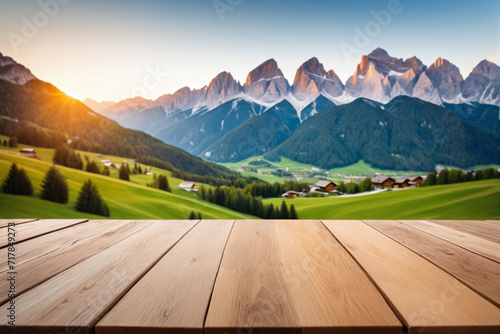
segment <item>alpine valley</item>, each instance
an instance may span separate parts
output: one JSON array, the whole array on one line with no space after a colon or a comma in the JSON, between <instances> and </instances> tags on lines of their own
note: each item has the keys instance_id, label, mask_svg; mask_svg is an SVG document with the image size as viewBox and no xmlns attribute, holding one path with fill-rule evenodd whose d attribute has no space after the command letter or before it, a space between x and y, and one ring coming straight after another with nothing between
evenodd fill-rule
<instances>
[{"instance_id":1,"label":"alpine valley","mask_svg":"<svg viewBox=\"0 0 500 334\"><path fill-rule=\"evenodd\" d=\"M135 139L127 141L128 148L138 145L150 156L168 160L169 156L160 156L156 148L145 149L149 144L164 145L140 132L123 129L128 128L144 132L167 144L161 148L173 152L173 146L212 162L236 162L260 154L273 161L283 156L299 162L311 164L327 169L349 165L363 160L375 167L402 170L431 170L438 164L462 167L500 163L500 67L486 60L481 61L464 81L459 68L441 57L428 67L415 56L404 60L390 56L385 50L379 48L362 58L351 77L344 84L333 70L326 70L317 58L311 58L299 67L292 84L285 77L274 59L267 60L250 72L242 85L228 72L219 73L207 86L198 89L182 88L172 94L166 94L153 101L138 97L117 102L99 102L88 99L77 105L80 117L85 114L90 123L108 124L119 133L127 133ZM25 115L30 122L49 127L40 117L50 118L37 113L41 108L50 109L39 102L47 94L58 94L56 88L35 78L26 68L7 57L0 57L0 80L3 92L0 96L0 112L4 117L19 118L19 114ZM192 172L217 175L220 171L213 165L197 159L190 162ZM18 113L10 96L17 96ZM85 136L80 130L73 129L74 135Z\"/></svg>"}]
</instances>

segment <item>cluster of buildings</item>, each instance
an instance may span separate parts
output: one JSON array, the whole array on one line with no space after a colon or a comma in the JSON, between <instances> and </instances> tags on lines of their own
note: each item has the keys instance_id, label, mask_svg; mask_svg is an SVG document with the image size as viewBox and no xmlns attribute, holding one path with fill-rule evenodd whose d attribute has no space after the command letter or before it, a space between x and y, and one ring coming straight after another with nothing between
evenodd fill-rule
<instances>
[{"instance_id":1,"label":"cluster of buildings","mask_svg":"<svg viewBox=\"0 0 500 334\"><path fill-rule=\"evenodd\" d=\"M373 186L377 189L384 189L393 188L397 189L402 188L417 187L421 185L424 180L423 176L413 176L407 175L395 178L390 177L382 175L377 175L371 179Z\"/></svg>"},{"instance_id":2,"label":"cluster of buildings","mask_svg":"<svg viewBox=\"0 0 500 334\"><path fill-rule=\"evenodd\" d=\"M415 176L407 175L395 178L383 175L378 175L371 178L372 184L376 190L383 189L399 189L413 187L417 187L421 185L425 178L421 176ZM322 193L326 194L341 193L336 190L337 184L332 181L321 180L315 184L310 186L309 192L316 193ZM306 195L306 191L304 190L300 192L296 191L289 191L281 195L283 196L281 197L288 198L302 197Z\"/></svg>"}]
</instances>

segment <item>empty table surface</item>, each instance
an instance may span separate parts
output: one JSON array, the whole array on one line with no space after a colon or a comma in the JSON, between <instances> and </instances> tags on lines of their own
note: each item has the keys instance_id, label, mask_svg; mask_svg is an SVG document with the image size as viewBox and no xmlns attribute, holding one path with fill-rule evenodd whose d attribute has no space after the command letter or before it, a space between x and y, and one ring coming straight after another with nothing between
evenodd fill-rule
<instances>
[{"instance_id":1,"label":"empty table surface","mask_svg":"<svg viewBox=\"0 0 500 334\"><path fill-rule=\"evenodd\" d=\"M354 333L401 333L404 327L411 333L500 333L500 264L498 260L498 221L330 221L308 220L269 221L261 220L149 220L16 220L16 246L8 248L8 220L0 220L0 274L0 307L8 312L0 321L0 333L93 333L102 334L135 333L199 333L216 334L235 333L295 333L299 334Z\"/></svg>"}]
</instances>

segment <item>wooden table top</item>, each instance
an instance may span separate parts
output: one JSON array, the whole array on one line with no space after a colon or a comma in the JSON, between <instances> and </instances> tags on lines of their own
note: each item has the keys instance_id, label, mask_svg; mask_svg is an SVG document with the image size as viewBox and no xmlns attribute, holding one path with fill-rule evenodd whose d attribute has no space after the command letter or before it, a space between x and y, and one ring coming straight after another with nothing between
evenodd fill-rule
<instances>
[{"instance_id":1,"label":"wooden table top","mask_svg":"<svg viewBox=\"0 0 500 334\"><path fill-rule=\"evenodd\" d=\"M15 226L9 225L10 220L1 219L0 224L0 305L5 312L0 321L0 333L94 333L98 334L133 333L191 333L224 334L295 333L299 334L354 333L471 333L500 333L500 223L493 221L410 221L378 220L354 221L284 220L267 221L263 220L149 220L15 220Z\"/></svg>"}]
</instances>

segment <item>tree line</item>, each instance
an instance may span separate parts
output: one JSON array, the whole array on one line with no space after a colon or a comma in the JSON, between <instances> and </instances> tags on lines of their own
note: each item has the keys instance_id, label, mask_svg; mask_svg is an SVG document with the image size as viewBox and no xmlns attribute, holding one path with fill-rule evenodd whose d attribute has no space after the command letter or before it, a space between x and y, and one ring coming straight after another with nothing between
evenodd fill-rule
<instances>
[{"instance_id":1,"label":"tree line","mask_svg":"<svg viewBox=\"0 0 500 334\"><path fill-rule=\"evenodd\" d=\"M69 188L65 178L55 166L51 166L46 173L42 182L40 198L49 201L62 204L66 204L69 199ZM109 208L103 200L96 186L92 182L89 178L81 188L76 203L76 211L109 217L110 213ZM15 195L25 195L29 196L33 194L33 186L26 172L23 168L18 168L14 162L10 168L8 173L2 184L2 192Z\"/></svg>"},{"instance_id":2,"label":"tree line","mask_svg":"<svg viewBox=\"0 0 500 334\"><path fill-rule=\"evenodd\" d=\"M210 188L207 190L203 185L199 191L200 198L215 204L226 207L232 210L266 219L298 219L298 215L293 204L289 209L283 200L281 207L276 207L272 204L268 205L263 204L261 197L256 197L249 193L235 187L221 186L215 187L215 189Z\"/></svg>"},{"instance_id":3,"label":"tree line","mask_svg":"<svg viewBox=\"0 0 500 334\"><path fill-rule=\"evenodd\" d=\"M489 168L485 169L477 170L474 172L464 172L463 170L455 169L443 169L438 173L435 171L429 173L426 178L422 184L424 186L443 185L450 184L473 181L490 179L499 178L500 174L495 168Z\"/></svg>"}]
</instances>

